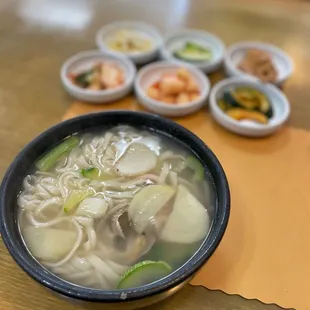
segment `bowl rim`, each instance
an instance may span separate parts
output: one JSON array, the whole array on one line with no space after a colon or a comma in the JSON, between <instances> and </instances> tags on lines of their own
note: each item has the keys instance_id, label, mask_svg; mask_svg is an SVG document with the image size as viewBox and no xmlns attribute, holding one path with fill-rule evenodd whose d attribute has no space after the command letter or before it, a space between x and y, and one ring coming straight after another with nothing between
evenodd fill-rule
<instances>
[{"instance_id":1,"label":"bowl rim","mask_svg":"<svg viewBox=\"0 0 310 310\"><path fill-rule=\"evenodd\" d=\"M266 129L270 130L274 130L281 125L286 122L290 114L290 105L288 99L284 93L278 89L275 85L271 84L264 84L258 80L248 79L244 77L233 77L226 79L219 82L211 89L209 100L210 108L221 118L223 122L237 127L244 130L244 131L248 130L265 131ZM216 98L217 93L222 89L226 87L233 86L240 83L251 87L259 86L264 94L268 91L278 97L280 101L284 108L284 112L274 123L270 124L252 124L250 125L245 123L239 122L226 115L218 106ZM271 100L270 104L274 106L274 104Z\"/></svg>"},{"instance_id":2,"label":"bowl rim","mask_svg":"<svg viewBox=\"0 0 310 310\"><path fill-rule=\"evenodd\" d=\"M164 59L172 61L179 64L186 64L205 71L211 70L210 72L222 63L223 59L224 59L226 47L224 42L216 35L210 32L204 30L198 29L184 28L182 29L176 30L168 32L164 37L163 43L160 49L161 54ZM200 37L211 38L221 50L221 52L217 60L205 61L197 63L192 63L185 61L183 61L175 57L168 51L167 46L170 40L177 36L181 36L183 35L192 35L194 38L198 36Z\"/></svg>"},{"instance_id":3,"label":"bowl rim","mask_svg":"<svg viewBox=\"0 0 310 310\"><path fill-rule=\"evenodd\" d=\"M212 151L207 147L203 141L187 129L172 121L153 114L133 111L112 110L112 111L87 114L76 117L57 124L46 130L25 146L12 162L5 175L0 188L0 230L5 245L13 258L22 269L35 280L44 286L62 295L75 299L94 302L104 302L109 303L133 301L159 294L172 288L188 280L192 275L198 271L213 253L222 239L228 223L230 208L230 194L229 187L225 173L220 163ZM123 117L125 125L128 119L136 118L130 122L143 123L146 128L156 131L169 137L174 137L178 134L182 135L192 143L194 148L200 153L208 159L208 168L215 184L217 182L215 189L222 194L217 196L217 211L215 220L217 225L213 224L209 234L202 245L187 263L168 276L156 282L132 289L108 291L88 288L75 285L63 280L47 270L34 259L28 251L25 246L18 248L18 240L14 239L13 231L7 226L11 219L7 219L5 204L9 196L10 186L15 180L15 171L23 161L24 157L30 155L35 146L54 136L58 132L63 130L61 137L57 136L58 141L62 139L66 132L71 130L80 123L87 127L97 127L98 125L91 126L90 120L96 119L101 122L102 117L108 119L113 116L117 120L115 125L120 124L119 119ZM164 129L154 128L155 124L159 124ZM185 143L179 139L179 143ZM16 222L13 217L14 226Z\"/></svg>"},{"instance_id":4,"label":"bowl rim","mask_svg":"<svg viewBox=\"0 0 310 310\"><path fill-rule=\"evenodd\" d=\"M224 58L224 63L227 69L231 72L230 75L243 76L255 80L260 80L256 76L246 73L239 69L232 60L232 54L241 49L246 49L255 48L260 49L271 52L281 58L285 61L287 70L285 75L281 78L277 78L275 84L279 85L289 78L293 74L294 68L294 63L291 57L282 49L274 45L265 42L257 41L243 41L230 45L227 49Z\"/></svg>"},{"instance_id":5,"label":"bowl rim","mask_svg":"<svg viewBox=\"0 0 310 310\"><path fill-rule=\"evenodd\" d=\"M136 73L136 68L131 60L121 55L111 54L110 53L98 50L91 50L87 51L83 51L75 54L68 58L63 64L61 68L60 73L61 80L64 86L80 96L87 96L91 98L100 96L103 97L109 96L121 92L125 89L130 88L134 80ZM82 58L100 57L100 56L114 61L120 63L124 66L128 68L128 72L125 76L125 82L117 88L104 90L96 90L84 89L77 86L68 78L69 68L72 65L76 62L84 59Z\"/></svg>"},{"instance_id":6,"label":"bowl rim","mask_svg":"<svg viewBox=\"0 0 310 310\"><path fill-rule=\"evenodd\" d=\"M144 57L149 56L157 52L163 43L163 39L160 32L154 25L147 23L143 21L135 20L124 20L120 21L116 21L102 26L97 32L95 36L95 41L98 48L103 51L116 55L122 55L126 57L136 61L140 60L140 58ZM109 32L126 27L130 27L144 29L145 33L149 34L152 38L153 46L150 50L142 52L132 53L125 53L112 50L108 48L104 41L102 37L107 35Z\"/></svg>"},{"instance_id":7,"label":"bowl rim","mask_svg":"<svg viewBox=\"0 0 310 310\"><path fill-rule=\"evenodd\" d=\"M171 111L180 111L191 107L200 105L202 101L206 101L209 94L211 88L211 84L209 79L202 71L195 67L185 64L180 65L174 62L168 61L158 61L145 66L139 70L136 76L134 83L134 88L140 98L145 101L148 100L149 104L159 109L165 110L168 109ZM202 95L197 99L181 105L173 105L159 101L147 96L146 92L144 90L141 86L141 80L145 74L151 72L156 69L164 69L168 67L172 67L177 69L181 67L185 68L198 78L203 84L200 90Z\"/></svg>"}]
</instances>

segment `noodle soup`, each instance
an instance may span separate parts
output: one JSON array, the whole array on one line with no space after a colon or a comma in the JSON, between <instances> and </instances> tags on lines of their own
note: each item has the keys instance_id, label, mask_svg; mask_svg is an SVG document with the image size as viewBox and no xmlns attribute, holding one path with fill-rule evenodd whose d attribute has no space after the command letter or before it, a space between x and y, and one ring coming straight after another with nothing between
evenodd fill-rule
<instances>
[{"instance_id":1,"label":"noodle soup","mask_svg":"<svg viewBox=\"0 0 310 310\"><path fill-rule=\"evenodd\" d=\"M181 266L194 254L208 234L213 220L212 207L215 201L213 186L202 164L186 149L163 137L147 131L142 131L126 126L119 126L104 132L93 132L71 136L45 154L35 164L31 173L25 177L21 191L18 197L19 213L18 222L23 239L31 254L46 268L61 278L75 284L87 287L107 290L131 288L154 282L168 275Z\"/></svg>"}]
</instances>

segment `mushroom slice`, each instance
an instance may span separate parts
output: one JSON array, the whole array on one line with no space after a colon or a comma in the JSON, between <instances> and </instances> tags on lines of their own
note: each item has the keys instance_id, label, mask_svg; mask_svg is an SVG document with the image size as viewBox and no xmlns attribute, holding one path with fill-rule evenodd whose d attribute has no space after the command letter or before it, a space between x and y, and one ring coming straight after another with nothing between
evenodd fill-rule
<instances>
[{"instance_id":1,"label":"mushroom slice","mask_svg":"<svg viewBox=\"0 0 310 310\"><path fill-rule=\"evenodd\" d=\"M127 176L136 176L150 171L156 167L157 161L157 155L146 146L140 143L132 143L127 149L122 157L116 162L115 166L116 172L122 175Z\"/></svg>"},{"instance_id":2,"label":"mushroom slice","mask_svg":"<svg viewBox=\"0 0 310 310\"><path fill-rule=\"evenodd\" d=\"M98 243L98 247L100 251L104 256L106 258L114 262L122 265L127 264L131 264L138 260L142 256L149 251L155 242L155 238L150 235L141 235L137 234L133 228L129 227L123 229L126 239L121 238L115 235L111 230L109 225L104 225L101 234L102 238L100 243Z\"/></svg>"},{"instance_id":3,"label":"mushroom slice","mask_svg":"<svg viewBox=\"0 0 310 310\"><path fill-rule=\"evenodd\" d=\"M128 208L128 206L125 206L115 211L111 216L111 229L114 234L115 235L120 237L124 239L126 238L123 231L122 227L120 223L120 218L127 212Z\"/></svg>"}]
</instances>

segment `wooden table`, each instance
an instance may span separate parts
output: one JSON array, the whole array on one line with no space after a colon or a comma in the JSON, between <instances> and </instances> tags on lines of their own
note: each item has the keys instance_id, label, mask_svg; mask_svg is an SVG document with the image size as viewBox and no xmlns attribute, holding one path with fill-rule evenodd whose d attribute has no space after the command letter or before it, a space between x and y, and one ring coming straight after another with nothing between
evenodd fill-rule
<instances>
[{"instance_id":1,"label":"wooden table","mask_svg":"<svg viewBox=\"0 0 310 310\"><path fill-rule=\"evenodd\" d=\"M133 0L93 1L79 0L19 0L1 0L0 7L0 137L2 145L0 164L0 176L2 176L11 160L26 143L47 127L60 120L72 100L62 90L59 79L59 69L63 61L70 55L82 50L95 49L94 36L96 31L102 24L123 19L142 19L157 26L163 31L185 27L205 29L220 36L227 45L240 40L259 40L268 41L285 49L295 60L295 72L293 77L285 86L285 91L292 103L291 126L310 129L310 110L308 102L310 98L310 83L307 76L310 65L310 24L309 19L310 5L299 1L287 0L272 2L265 0L246 1L242 2L194 0ZM1 242L0 247L0 309L10 310L23 309L47 309L52 307L58 309L96 309L92 307L75 305L55 297L49 292L29 278L15 263ZM246 300L238 296L230 296L220 291L210 291L201 287L188 286L179 294L162 304L148 308L151 309L280 309L274 305L265 305L255 300Z\"/></svg>"}]
</instances>

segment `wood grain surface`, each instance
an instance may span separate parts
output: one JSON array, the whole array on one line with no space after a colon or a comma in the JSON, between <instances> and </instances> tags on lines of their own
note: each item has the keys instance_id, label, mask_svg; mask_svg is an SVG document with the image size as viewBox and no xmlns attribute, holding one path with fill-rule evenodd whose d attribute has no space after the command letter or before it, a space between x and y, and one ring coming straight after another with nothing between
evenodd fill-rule
<instances>
[{"instance_id":1,"label":"wood grain surface","mask_svg":"<svg viewBox=\"0 0 310 310\"><path fill-rule=\"evenodd\" d=\"M0 141L3 146L0 158L0 177L2 177L9 164L20 149L39 133L56 122L60 121L72 100L62 90L59 78L59 70L62 63L68 56L83 50L95 49L94 38L96 31L103 24L122 19L140 19L153 24L163 31L188 27L204 29L214 33L222 38L226 45L243 40L261 40L275 44L284 49L291 55L295 63L295 71L293 77L284 87L292 105L291 126L310 129L310 82L308 75L310 64L310 24L309 19L310 3L291 0L276 1L260 0L245 1L171 0L116 0L112 1L82 0L1 0L0 7ZM9 310L40 309L88 309L92 307L71 304L54 296L27 276L14 262L1 241L0 248L0 309ZM257 301L244 299L238 296L230 296L218 291L210 291L203 288L189 286L170 300L148 309L237 309L273 310L280 308L274 305L265 305Z\"/></svg>"}]
</instances>

